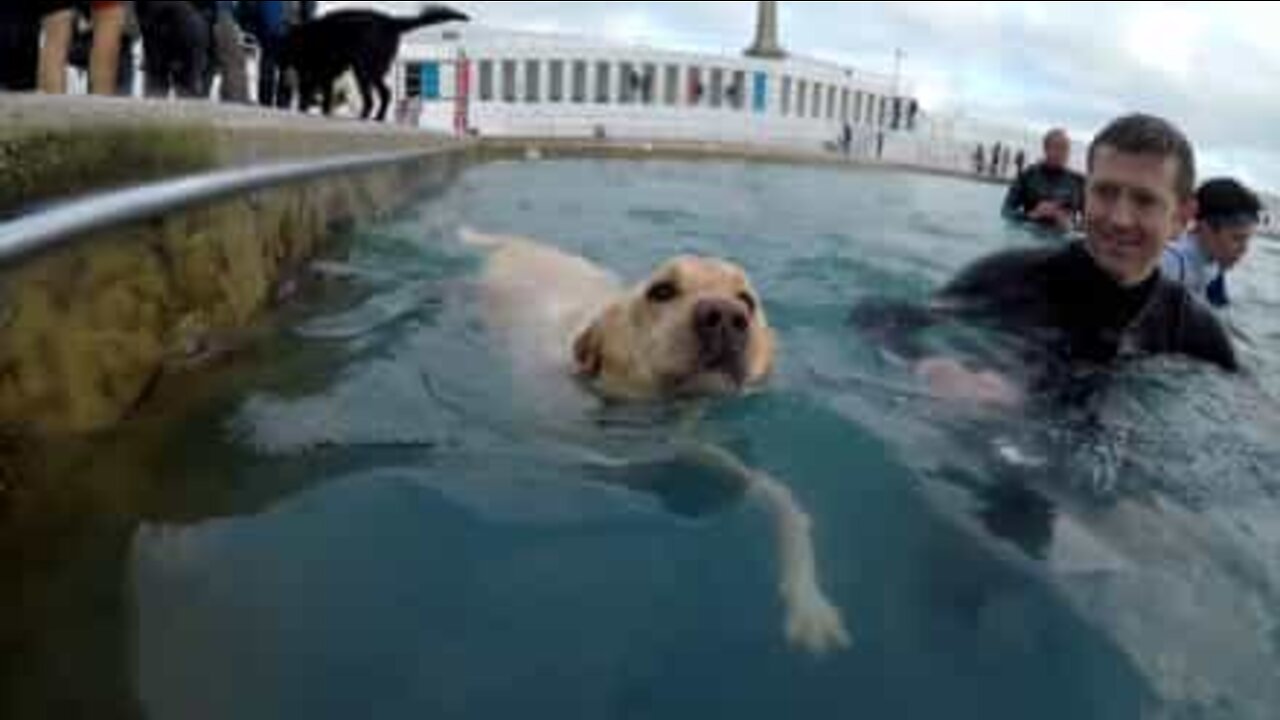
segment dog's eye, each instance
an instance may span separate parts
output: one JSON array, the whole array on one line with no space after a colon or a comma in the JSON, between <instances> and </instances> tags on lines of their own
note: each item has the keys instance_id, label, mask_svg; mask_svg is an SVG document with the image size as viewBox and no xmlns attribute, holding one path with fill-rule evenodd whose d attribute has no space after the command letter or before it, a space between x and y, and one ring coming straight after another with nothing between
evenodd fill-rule
<instances>
[{"instance_id":1,"label":"dog's eye","mask_svg":"<svg viewBox=\"0 0 1280 720\"><path fill-rule=\"evenodd\" d=\"M679 289L673 282L661 282L652 286L647 293L647 298L651 303L660 304L671 302L679 296Z\"/></svg>"},{"instance_id":2,"label":"dog's eye","mask_svg":"<svg viewBox=\"0 0 1280 720\"><path fill-rule=\"evenodd\" d=\"M758 304L754 297L750 293L743 292L738 295L738 299L747 307L749 313L753 316L758 312Z\"/></svg>"}]
</instances>

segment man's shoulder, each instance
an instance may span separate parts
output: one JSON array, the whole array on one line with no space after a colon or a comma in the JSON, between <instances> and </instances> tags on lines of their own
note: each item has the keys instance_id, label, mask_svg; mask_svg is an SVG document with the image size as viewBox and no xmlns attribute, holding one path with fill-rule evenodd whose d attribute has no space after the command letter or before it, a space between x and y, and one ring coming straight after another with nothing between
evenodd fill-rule
<instances>
[{"instance_id":1,"label":"man's shoulder","mask_svg":"<svg viewBox=\"0 0 1280 720\"><path fill-rule=\"evenodd\" d=\"M1176 327L1166 328L1175 332L1177 347L1170 349L1190 357L1215 364L1229 371L1239 370L1238 360L1228 331L1217 315L1191 291L1182 284L1162 276L1158 290L1164 309L1160 314L1166 318L1166 322L1176 323Z\"/></svg>"},{"instance_id":2,"label":"man's shoulder","mask_svg":"<svg viewBox=\"0 0 1280 720\"><path fill-rule=\"evenodd\" d=\"M1031 248L1001 251L980 259L967 267L948 284L941 293L942 297L963 298L969 296L1001 294L1013 289L1024 289L1036 279L1050 272L1057 260L1070 251L1062 248Z\"/></svg>"}]
</instances>

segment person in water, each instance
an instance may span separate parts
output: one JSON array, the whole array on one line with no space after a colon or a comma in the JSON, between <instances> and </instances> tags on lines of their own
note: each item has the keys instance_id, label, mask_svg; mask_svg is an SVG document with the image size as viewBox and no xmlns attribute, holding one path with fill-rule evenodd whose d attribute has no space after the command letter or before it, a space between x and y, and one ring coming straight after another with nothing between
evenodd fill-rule
<instances>
[{"instance_id":1,"label":"person in water","mask_svg":"<svg viewBox=\"0 0 1280 720\"><path fill-rule=\"evenodd\" d=\"M1023 389L1060 392L1063 384L1084 369L1107 368L1120 361L1159 355L1181 355L1234 373L1240 367L1230 339L1214 315L1179 284L1164 277L1159 269L1166 245L1188 225L1195 213L1195 155L1183 133L1164 119L1133 114L1114 121L1097 136L1089 150L1084 219L1085 239L1061 248L1006 251L975 263L942 289L929 307L907 310L868 303L853 310L852 322L913 362L916 372L936 397L1001 405L1021 405ZM973 370L954 358L931 357L915 339L915 331L951 316L993 329L1016 344L1016 358L994 369Z\"/></svg>"},{"instance_id":2,"label":"person in water","mask_svg":"<svg viewBox=\"0 0 1280 720\"><path fill-rule=\"evenodd\" d=\"M1257 195L1234 179L1215 179L1205 183L1197 193L1197 212L1195 226L1165 250L1162 266L1165 276L1184 285L1194 295L1218 310L1230 306L1226 274L1236 267L1248 253L1250 242L1261 220L1262 205Z\"/></svg>"},{"instance_id":3,"label":"person in water","mask_svg":"<svg viewBox=\"0 0 1280 720\"><path fill-rule=\"evenodd\" d=\"M1034 223L1064 232L1070 230L1083 211L1085 181L1083 177L1068 167L1071 154L1071 141L1065 130L1053 129L1044 138L1044 160L1021 171L1007 194L1001 213L1006 219Z\"/></svg>"}]
</instances>

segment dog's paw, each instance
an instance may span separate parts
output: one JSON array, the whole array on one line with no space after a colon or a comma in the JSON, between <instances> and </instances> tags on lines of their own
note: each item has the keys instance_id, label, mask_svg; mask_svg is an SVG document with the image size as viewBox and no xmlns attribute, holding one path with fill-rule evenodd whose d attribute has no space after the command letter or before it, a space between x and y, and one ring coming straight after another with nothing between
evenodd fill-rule
<instances>
[{"instance_id":1,"label":"dog's paw","mask_svg":"<svg viewBox=\"0 0 1280 720\"><path fill-rule=\"evenodd\" d=\"M814 655L825 655L849 648L851 641L840 612L822 593L817 587L793 593L787 604L786 635L789 643Z\"/></svg>"}]
</instances>

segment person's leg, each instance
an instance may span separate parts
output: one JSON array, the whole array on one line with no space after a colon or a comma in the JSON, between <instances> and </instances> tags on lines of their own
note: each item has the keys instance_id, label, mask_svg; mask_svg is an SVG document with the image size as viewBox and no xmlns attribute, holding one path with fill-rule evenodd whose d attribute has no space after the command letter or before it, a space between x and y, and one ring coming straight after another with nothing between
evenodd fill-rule
<instances>
[{"instance_id":1,"label":"person's leg","mask_svg":"<svg viewBox=\"0 0 1280 720\"><path fill-rule=\"evenodd\" d=\"M134 51L135 43L130 37L125 37L121 42L116 85L117 95L124 97L133 97L135 88L135 70Z\"/></svg>"},{"instance_id":2,"label":"person's leg","mask_svg":"<svg viewBox=\"0 0 1280 720\"><path fill-rule=\"evenodd\" d=\"M38 19L25 12L19 11L9 7L2 11L0 18L0 56L6 60L0 64L0 90L23 92L34 90L36 85L39 49L39 30Z\"/></svg>"},{"instance_id":3,"label":"person's leg","mask_svg":"<svg viewBox=\"0 0 1280 720\"><path fill-rule=\"evenodd\" d=\"M93 29L93 43L90 58L90 93L97 95L115 95L118 88L118 76L122 39L125 17L125 9L122 2L94 2L92 15Z\"/></svg>"},{"instance_id":4,"label":"person's leg","mask_svg":"<svg viewBox=\"0 0 1280 720\"><path fill-rule=\"evenodd\" d=\"M279 48L276 40L264 34L260 39L260 55L258 100L259 104L265 107L275 107L276 103L279 78L278 56Z\"/></svg>"},{"instance_id":5,"label":"person's leg","mask_svg":"<svg viewBox=\"0 0 1280 720\"><path fill-rule=\"evenodd\" d=\"M54 10L43 18L42 25L44 36L44 42L39 55L38 72L38 87L41 92L53 94L65 94L68 55L72 36L75 12L70 8Z\"/></svg>"},{"instance_id":6,"label":"person's leg","mask_svg":"<svg viewBox=\"0 0 1280 720\"><path fill-rule=\"evenodd\" d=\"M301 79L299 73L292 69L280 69L277 88L276 105L277 109L293 109L295 96L300 94Z\"/></svg>"},{"instance_id":7,"label":"person's leg","mask_svg":"<svg viewBox=\"0 0 1280 720\"><path fill-rule=\"evenodd\" d=\"M214 28L214 39L218 61L222 75L221 99L226 102L247 103L249 99L246 63L240 28L230 13L220 13Z\"/></svg>"},{"instance_id":8,"label":"person's leg","mask_svg":"<svg viewBox=\"0 0 1280 720\"><path fill-rule=\"evenodd\" d=\"M206 18L192 6L184 3L176 8L173 31L182 39L181 53L180 57L175 58L177 67L176 88L179 97L198 98L208 96L207 80L208 76L207 70L210 54L212 28Z\"/></svg>"}]
</instances>

